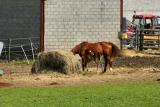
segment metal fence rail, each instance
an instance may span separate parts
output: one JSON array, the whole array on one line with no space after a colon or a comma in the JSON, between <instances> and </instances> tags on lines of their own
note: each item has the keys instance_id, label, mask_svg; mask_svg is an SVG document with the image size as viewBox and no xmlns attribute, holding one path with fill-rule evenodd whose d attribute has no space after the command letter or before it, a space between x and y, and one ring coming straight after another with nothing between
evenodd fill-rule
<instances>
[{"instance_id":1,"label":"metal fence rail","mask_svg":"<svg viewBox=\"0 0 160 107\"><path fill-rule=\"evenodd\" d=\"M0 41L4 43L4 45L1 58L5 59L9 61L15 59L26 59L26 60L29 64L29 59L33 59L34 61L35 57L39 51L39 37L30 37L28 38L14 38L4 39L0 39Z\"/></svg>"},{"instance_id":2,"label":"metal fence rail","mask_svg":"<svg viewBox=\"0 0 160 107\"><path fill-rule=\"evenodd\" d=\"M139 36L140 37L139 50L142 50L148 48L160 49L160 29L144 29L140 31Z\"/></svg>"}]
</instances>

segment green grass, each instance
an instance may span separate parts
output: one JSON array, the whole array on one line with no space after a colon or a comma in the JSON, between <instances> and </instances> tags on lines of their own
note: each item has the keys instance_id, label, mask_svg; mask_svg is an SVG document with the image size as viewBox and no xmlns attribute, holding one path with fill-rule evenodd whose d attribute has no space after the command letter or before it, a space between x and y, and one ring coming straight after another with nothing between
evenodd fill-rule
<instances>
[{"instance_id":1,"label":"green grass","mask_svg":"<svg viewBox=\"0 0 160 107\"><path fill-rule=\"evenodd\" d=\"M53 88L49 87L33 88L1 88L0 91L0 107L159 107L160 105L160 83L156 82L146 82L144 83L119 83L92 85L88 86L84 85L78 86L54 87Z\"/></svg>"}]
</instances>

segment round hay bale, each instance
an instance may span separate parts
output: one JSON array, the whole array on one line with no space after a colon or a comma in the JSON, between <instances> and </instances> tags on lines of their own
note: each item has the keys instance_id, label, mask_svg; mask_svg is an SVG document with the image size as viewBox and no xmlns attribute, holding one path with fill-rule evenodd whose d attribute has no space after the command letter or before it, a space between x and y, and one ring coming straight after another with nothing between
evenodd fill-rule
<instances>
[{"instance_id":1,"label":"round hay bale","mask_svg":"<svg viewBox=\"0 0 160 107\"><path fill-rule=\"evenodd\" d=\"M39 53L37 59L33 65L31 71L33 73L39 73L51 71L55 72L66 73L64 74L73 73L80 73L82 71L81 68L81 58L77 55L73 55L72 52L61 50L56 50L58 51L49 52L45 52Z\"/></svg>"}]
</instances>

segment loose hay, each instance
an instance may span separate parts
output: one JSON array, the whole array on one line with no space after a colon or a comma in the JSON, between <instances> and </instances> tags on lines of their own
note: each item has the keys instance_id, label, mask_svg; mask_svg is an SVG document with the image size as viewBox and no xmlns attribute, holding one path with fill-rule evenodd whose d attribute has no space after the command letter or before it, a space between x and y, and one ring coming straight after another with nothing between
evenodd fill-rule
<instances>
[{"instance_id":1,"label":"loose hay","mask_svg":"<svg viewBox=\"0 0 160 107\"><path fill-rule=\"evenodd\" d=\"M82 71L81 68L81 60L79 56L77 55L74 56L71 52L67 51L59 50L51 52L45 52L39 53L37 59L33 65L32 68L31 72L33 73L37 73L48 72L48 71L64 73L66 74L71 73L80 73Z\"/></svg>"}]
</instances>

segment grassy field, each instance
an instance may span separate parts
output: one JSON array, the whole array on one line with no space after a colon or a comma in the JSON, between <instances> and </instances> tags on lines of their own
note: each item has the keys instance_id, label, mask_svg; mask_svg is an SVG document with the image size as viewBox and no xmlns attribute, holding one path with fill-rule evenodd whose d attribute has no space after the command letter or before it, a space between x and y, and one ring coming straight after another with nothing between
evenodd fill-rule
<instances>
[{"instance_id":1,"label":"grassy field","mask_svg":"<svg viewBox=\"0 0 160 107\"><path fill-rule=\"evenodd\" d=\"M144 83L112 83L104 84L92 85L86 86L88 85L75 86L53 87L47 87L27 88L1 88L0 91L0 107L159 107L160 103L160 83L158 82L146 82Z\"/></svg>"}]
</instances>

